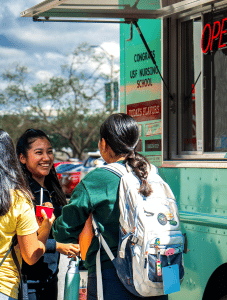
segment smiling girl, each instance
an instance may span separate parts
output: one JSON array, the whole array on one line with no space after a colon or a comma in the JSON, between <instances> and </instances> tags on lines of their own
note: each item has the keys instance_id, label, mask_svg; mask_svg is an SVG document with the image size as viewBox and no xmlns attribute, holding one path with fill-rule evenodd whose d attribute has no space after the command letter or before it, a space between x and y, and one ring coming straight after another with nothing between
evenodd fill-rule
<instances>
[{"instance_id":1,"label":"smiling girl","mask_svg":"<svg viewBox=\"0 0 227 300\"><path fill-rule=\"evenodd\" d=\"M56 219L60 216L62 208L67 202L58 180L53 164L54 159L52 147L48 137L42 130L28 129L18 140L16 148L17 154L26 178L27 178L30 188L35 198L35 205L39 205L41 192L43 189L43 205L51 203L54 208L54 212ZM30 266L23 261L22 273L28 276L29 300L35 300L39 299L46 300L57 300L57 278L60 253L72 257L78 254L79 249L78 245L57 243L53 238L52 234L49 235L46 247L46 252L40 260L35 265Z\"/></svg>"}]
</instances>

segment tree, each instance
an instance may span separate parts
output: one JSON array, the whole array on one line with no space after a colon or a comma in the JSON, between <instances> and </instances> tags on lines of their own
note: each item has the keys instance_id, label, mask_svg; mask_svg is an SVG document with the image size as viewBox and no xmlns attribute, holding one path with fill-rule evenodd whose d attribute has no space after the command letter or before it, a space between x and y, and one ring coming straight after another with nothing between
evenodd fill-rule
<instances>
[{"instance_id":1,"label":"tree","mask_svg":"<svg viewBox=\"0 0 227 300\"><path fill-rule=\"evenodd\" d=\"M1 116L0 117L0 128L4 129L7 133L8 132L14 143L16 144L17 141L19 137L26 129L31 128L35 126L35 124L34 120L30 120L24 116L22 116L18 114L6 114Z\"/></svg>"},{"instance_id":2,"label":"tree","mask_svg":"<svg viewBox=\"0 0 227 300\"><path fill-rule=\"evenodd\" d=\"M63 144L67 144L71 147L74 157L81 159L84 151L90 148L98 143L99 131L100 126L103 121L112 111L107 112L104 97L104 84L108 77L100 70L105 62L105 53L97 54L92 47L87 44L80 44L69 58L70 63L62 66L62 72L61 76L53 77L48 80L34 84L29 84L29 73L26 67L18 65L14 70L7 70L2 75L3 80L7 82L7 87L0 92L0 102L6 110L6 103L12 112L20 116L21 128L25 125L43 129L53 137L61 137Z\"/></svg>"}]
</instances>

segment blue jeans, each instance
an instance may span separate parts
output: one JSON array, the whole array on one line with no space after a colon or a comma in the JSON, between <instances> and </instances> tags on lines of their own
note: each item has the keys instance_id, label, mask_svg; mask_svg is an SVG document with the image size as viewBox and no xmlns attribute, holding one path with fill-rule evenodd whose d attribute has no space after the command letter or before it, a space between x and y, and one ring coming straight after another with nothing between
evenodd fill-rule
<instances>
[{"instance_id":1,"label":"blue jeans","mask_svg":"<svg viewBox=\"0 0 227 300\"><path fill-rule=\"evenodd\" d=\"M15 298L13 298L4 294L0 292L0 300L15 300Z\"/></svg>"},{"instance_id":2,"label":"blue jeans","mask_svg":"<svg viewBox=\"0 0 227 300\"><path fill-rule=\"evenodd\" d=\"M147 299L154 300L168 300L168 295L152 297L138 297L129 292L124 286L119 279L115 269L106 269L102 271L103 290L104 300L140 300L144 299L149 300ZM88 281L87 300L96 300L97 298L97 292L96 273L92 273L88 275Z\"/></svg>"}]
</instances>

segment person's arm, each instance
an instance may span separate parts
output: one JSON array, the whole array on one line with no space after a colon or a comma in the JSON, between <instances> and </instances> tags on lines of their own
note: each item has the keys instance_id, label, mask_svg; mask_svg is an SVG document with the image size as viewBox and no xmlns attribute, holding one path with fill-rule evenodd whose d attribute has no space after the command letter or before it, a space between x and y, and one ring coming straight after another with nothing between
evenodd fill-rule
<instances>
[{"instance_id":1,"label":"person's arm","mask_svg":"<svg viewBox=\"0 0 227 300\"><path fill-rule=\"evenodd\" d=\"M78 241L79 235L83 229L85 223L88 218L91 211L90 199L86 189L83 184L82 180L76 187L72 195L69 203L63 207L61 215L57 219L54 223L52 228L52 232L55 239L58 243L66 244L69 243L75 244L79 242Z\"/></svg>"},{"instance_id":2,"label":"person's arm","mask_svg":"<svg viewBox=\"0 0 227 300\"><path fill-rule=\"evenodd\" d=\"M50 239L48 238L45 249L46 247L45 253L54 253L57 251L62 254L68 256L68 258L74 257L79 255L80 251L78 241L72 244L72 243L65 244L56 242L55 239Z\"/></svg>"},{"instance_id":3,"label":"person's arm","mask_svg":"<svg viewBox=\"0 0 227 300\"><path fill-rule=\"evenodd\" d=\"M42 215L43 217L43 221L38 231L38 237L36 232L28 235L17 235L19 245L21 254L24 260L27 264L32 265L36 263L45 252L45 246L52 226L53 222L55 219L54 213L51 218L51 219L47 218L47 216L44 210L41 210Z\"/></svg>"},{"instance_id":4,"label":"person's arm","mask_svg":"<svg viewBox=\"0 0 227 300\"><path fill-rule=\"evenodd\" d=\"M68 244L60 243L56 242L53 238L48 238L46 245L46 253L54 253L57 251L62 254L68 256L68 258L74 257L78 256L80 252L80 248L78 242L74 244L75 243L66 243Z\"/></svg>"}]
</instances>

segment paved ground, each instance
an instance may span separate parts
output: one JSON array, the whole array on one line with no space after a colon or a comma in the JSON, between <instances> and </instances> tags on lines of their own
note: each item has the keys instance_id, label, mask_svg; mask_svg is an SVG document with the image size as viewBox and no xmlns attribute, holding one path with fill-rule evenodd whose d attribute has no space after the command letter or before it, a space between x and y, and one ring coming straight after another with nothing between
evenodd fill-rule
<instances>
[{"instance_id":1,"label":"paved ground","mask_svg":"<svg viewBox=\"0 0 227 300\"><path fill-rule=\"evenodd\" d=\"M58 300L63 300L64 298L64 290L65 278L65 274L66 274L70 258L69 260L67 257L67 256L60 254L60 263L59 267L58 282Z\"/></svg>"}]
</instances>

